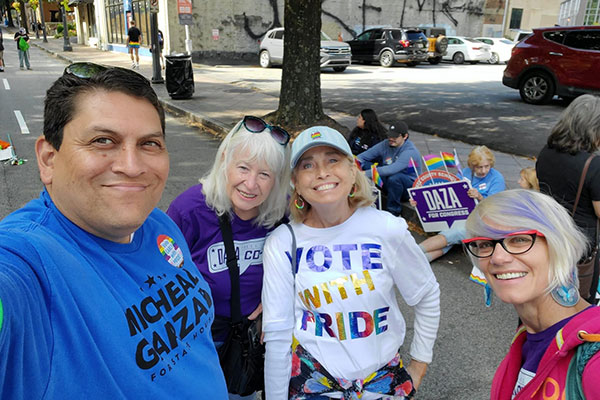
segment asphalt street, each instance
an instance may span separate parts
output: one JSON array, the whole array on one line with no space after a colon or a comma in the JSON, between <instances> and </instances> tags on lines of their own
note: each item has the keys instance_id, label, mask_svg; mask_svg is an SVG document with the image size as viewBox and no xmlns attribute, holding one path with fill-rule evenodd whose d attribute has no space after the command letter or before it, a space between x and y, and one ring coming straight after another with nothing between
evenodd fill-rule
<instances>
[{"instance_id":1,"label":"asphalt street","mask_svg":"<svg viewBox=\"0 0 600 400\"><path fill-rule=\"evenodd\" d=\"M496 300L489 310L484 305L482 288L468 280L471 267L460 249L456 249L432 265L441 287L442 316L439 334L434 353L434 360L422 385L418 399L481 400L489 398L489 390L493 374L508 347L517 323L517 318L512 308ZM33 71L19 71L16 49L5 39L7 71L0 74L0 138L5 140L10 132L18 156L28 160L25 164L16 166L0 162L0 219L38 194L42 187L38 177L34 153L34 142L42 129L43 101L46 90L67 65L32 46L31 51ZM174 197L191 185L195 184L212 163L219 143L214 137L189 126L176 118L167 118L167 143L171 159L171 169L165 192L158 207L165 210ZM403 304L409 328L402 352L406 360L412 335L412 312ZM24 123L20 123L14 111L20 111L28 133L23 133ZM359 103L353 106L357 110L367 104ZM401 73L406 70L398 68L393 70Z\"/></svg>"},{"instance_id":2,"label":"asphalt street","mask_svg":"<svg viewBox=\"0 0 600 400\"><path fill-rule=\"evenodd\" d=\"M446 62L437 65L421 64L415 67L397 66L387 69L376 65L353 64L344 72L339 74L325 69L321 74L321 85L323 105L327 109L356 115L364 108L373 108L382 121L405 120L412 130L477 145L484 144L493 149L522 156L533 157L538 155L550 131L565 107L565 102L558 98L554 99L551 104L544 106L529 105L521 101L518 91L501 85L502 75L505 65L491 65L486 63L457 65ZM200 71L218 79L241 86L256 88L275 97L279 97L281 72L279 67L264 69L256 65L213 65L201 67Z\"/></svg>"}]
</instances>

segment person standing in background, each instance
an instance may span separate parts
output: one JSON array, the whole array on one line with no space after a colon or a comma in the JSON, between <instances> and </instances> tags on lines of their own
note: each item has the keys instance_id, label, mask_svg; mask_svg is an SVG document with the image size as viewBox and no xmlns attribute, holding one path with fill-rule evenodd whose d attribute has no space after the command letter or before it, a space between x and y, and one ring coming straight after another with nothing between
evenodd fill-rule
<instances>
[{"instance_id":1,"label":"person standing in background","mask_svg":"<svg viewBox=\"0 0 600 400\"><path fill-rule=\"evenodd\" d=\"M132 62L132 69L139 68L139 49L142 36L141 32L135 25L135 21L131 19L130 24L131 26L128 31L127 35L128 51L130 55ZM135 54L135 60L134 57L134 52Z\"/></svg>"},{"instance_id":2,"label":"person standing in background","mask_svg":"<svg viewBox=\"0 0 600 400\"><path fill-rule=\"evenodd\" d=\"M582 95L574 100L563 112L559 120L552 130L546 144L539 154L536 166L537 175L541 192L550 195L565 207L571 214L575 203L580 179L587 159L600 149L600 96ZM590 162L577 206L573 216L576 224L585 234L589 242L589 247L584 259L591 257L598 246L598 235L597 228L600 215L600 157L594 157ZM587 280L585 286L580 286L586 293L581 295L589 302L595 304L596 290L598 285L599 265L598 255L596 256L592 274L591 287Z\"/></svg>"},{"instance_id":3,"label":"person standing in background","mask_svg":"<svg viewBox=\"0 0 600 400\"><path fill-rule=\"evenodd\" d=\"M29 49L29 41L30 39L26 32L25 28L20 28L20 30L14 34L14 39L18 49L20 69L23 70L25 65L29 71L32 69L30 65L28 49Z\"/></svg>"}]
</instances>

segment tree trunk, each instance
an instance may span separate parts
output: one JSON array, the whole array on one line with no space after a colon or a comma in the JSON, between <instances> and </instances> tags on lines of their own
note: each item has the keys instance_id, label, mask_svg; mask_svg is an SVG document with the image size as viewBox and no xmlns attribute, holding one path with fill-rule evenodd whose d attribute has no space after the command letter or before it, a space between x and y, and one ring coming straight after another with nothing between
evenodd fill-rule
<instances>
[{"instance_id":1,"label":"tree trunk","mask_svg":"<svg viewBox=\"0 0 600 400\"><path fill-rule=\"evenodd\" d=\"M279 106L277 111L271 116L272 122L288 127L310 126L323 118L320 82L320 42L321 20L321 0L285 0L285 6L284 23L285 27L284 42L284 55Z\"/></svg>"},{"instance_id":2,"label":"tree trunk","mask_svg":"<svg viewBox=\"0 0 600 400\"><path fill-rule=\"evenodd\" d=\"M10 0L5 0L5 3L8 21L8 27L14 27L14 23L12 18L11 9L11 4Z\"/></svg>"},{"instance_id":3,"label":"tree trunk","mask_svg":"<svg viewBox=\"0 0 600 400\"><path fill-rule=\"evenodd\" d=\"M29 33L29 30L27 16L25 10L25 5L23 0L21 0L19 1L20 5L21 23L21 27L25 28L26 32Z\"/></svg>"}]
</instances>

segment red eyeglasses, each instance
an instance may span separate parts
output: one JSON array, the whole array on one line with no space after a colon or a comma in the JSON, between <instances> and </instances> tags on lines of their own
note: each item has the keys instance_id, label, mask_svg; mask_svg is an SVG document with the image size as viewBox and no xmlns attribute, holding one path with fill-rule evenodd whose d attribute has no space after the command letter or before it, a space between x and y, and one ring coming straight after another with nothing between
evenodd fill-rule
<instances>
[{"instance_id":1,"label":"red eyeglasses","mask_svg":"<svg viewBox=\"0 0 600 400\"><path fill-rule=\"evenodd\" d=\"M478 258L486 258L492 256L498 243L502 246L504 250L513 255L523 254L531 249L535 243L537 237L544 237L543 234L536 230L529 230L510 233L505 238L495 239L484 237L478 237L462 240L462 241L469 253Z\"/></svg>"}]
</instances>

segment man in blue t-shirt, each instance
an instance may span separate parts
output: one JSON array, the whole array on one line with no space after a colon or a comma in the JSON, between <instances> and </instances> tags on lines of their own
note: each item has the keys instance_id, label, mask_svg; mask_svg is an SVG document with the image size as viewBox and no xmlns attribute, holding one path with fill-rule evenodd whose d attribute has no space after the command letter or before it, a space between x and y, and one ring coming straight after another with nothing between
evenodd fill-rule
<instances>
[{"instance_id":1,"label":"man in blue t-shirt","mask_svg":"<svg viewBox=\"0 0 600 400\"><path fill-rule=\"evenodd\" d=\"M402 121L397 121L390 124L387 134L389 138L380 142L359 155L357 157L368 177L373 179L371 165L378 162L376 169L383 182L381 188L387 195L387 210L396 216L400 215L403 201L408 201L408 195L407 188L411 187L421 169L421 156L419 151L409 139L408 125Z\"/></svg>"},{"instance_id":2,"label":"man in blue t-shirt","mask_svg":"<svg viewBox=\"0 0 600 400\"><path fill-rule=\"evenodd\" d=\"M185 399L194 398L227 399L227 389L210 333L214 310L209 286L197 271L183 236L175 224L161 211L155 208L162 194L169 170L169 156L166 148L164 112L149 82L134 71L85 63L71 64L48 91L45 102L43 135L36 140L35 148L41 180L45 187L40 196L0 221L0 399Z\"/></svg>"}]
</instances>

